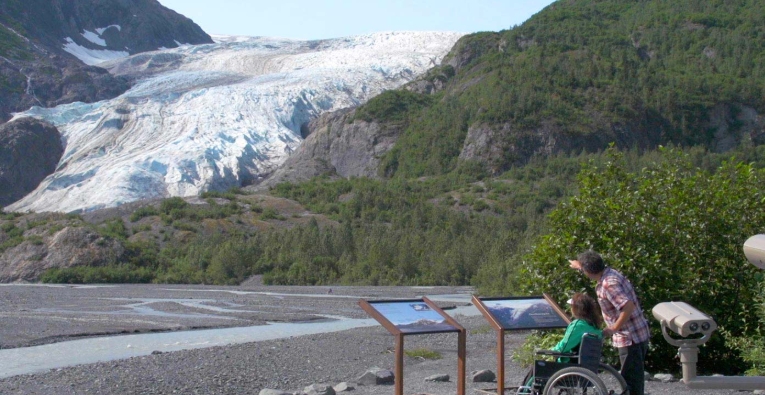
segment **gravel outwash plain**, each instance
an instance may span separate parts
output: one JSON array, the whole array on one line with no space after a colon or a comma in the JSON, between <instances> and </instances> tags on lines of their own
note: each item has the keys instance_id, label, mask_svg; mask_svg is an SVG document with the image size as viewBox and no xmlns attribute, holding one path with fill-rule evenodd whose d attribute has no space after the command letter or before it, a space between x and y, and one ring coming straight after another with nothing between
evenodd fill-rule
<instances>
[{"instance_id":1,"label":"gravel outwash plain","mask_svg":"<svg viewBox=\"0 0 765 395\"><path fill-rule=\"evenodd\" d=\"M374 299L413 298L423 295L470 295L470 287L330 287L304 287L286 287L264 286L253 280L238 287L146 285L126 285L95 287L73 286L54 287L17 284L0 286L0 347L7 348L23 347L102 335L261 325L272 321L301 322L325 319L327 315L354 318L369 318L357 305L359 298ZM56 369L40 373L14 376L0 380L0 394L258 394L264 387L296 392L311 384L335 384L354 381L372 366L394 370L394 337L379 325L336 332L181 351L156 353L132 358ZM448 333L405 337L405 350L423 348L441 353L442 359L405 358L404 387L406 394L456 394L457 335ZM455 319L467 328L467 372L485 369L496 371L496 336L482 317L455 315ZM521 379L526 370L512 361L509 354L520 345L528 333L516 332L506 335L506 385L513 386ZM651 395L722 394L747 393L733 390L692 391L680 382L666 383L647 382L647 390ZM368 395L393 394L394 386L358 386L349 394ZM473 383L468 380L466 394L481 394L475 390L493 387L496 383ZM450 383L428 382L423 379L436 374L450 374Z\"/></svg>"}]
</instances>

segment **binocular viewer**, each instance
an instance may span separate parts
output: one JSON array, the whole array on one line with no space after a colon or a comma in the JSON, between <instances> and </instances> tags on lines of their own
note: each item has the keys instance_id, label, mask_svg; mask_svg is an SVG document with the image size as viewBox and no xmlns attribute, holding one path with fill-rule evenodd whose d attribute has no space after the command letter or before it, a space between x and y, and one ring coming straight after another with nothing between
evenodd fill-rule
<instances>
[{"instance_id":1,"label":"binocular viewer","mask_svg":"<svg viewBox=\"0 0 765 395\"><path fill-rule=\"evenodd\" d=\"M663 336L668 343L679 348L678 353L682 365L683 381L690 389L727 389L752 390L765 388L765 377L759 376L696 376L696 364L698 360L699 346L707 342L712 334L717 328L716 322L710 317L685 302L663 302L656 305L652 310L654 318L660 322ZM747 239L743 246L744 254L750 263L761 269L765 269L765 234L758 234ZM672 338L667 331L673 332L682 338Z\"/></svg>"},{"instance_id":2,"label":"binocular viewer","mask_svg":"<svg viewBox=\"0 0 765 395\"><path fill-rule=\"evenodd\" d=\"M666 328L683 337L687 337L696 334L703 334L706 339L713 331L717 329L717 324L713 319L685 302L664 302L656 305L652 310L653 316L662 324L662 328Z\"/></svg>"},{"instance_id":3,"label":"binocular viewer","mask_svg":"<svg viewBox=\"0 0 765 395\"><path fill-rule=\"evenodd\" d=\"M765 234L758 234L747 239L743 247L744 253L748 261L760 269L765 269Z\"/></svg>"},{"instance_id":4,"label":"binocular viewer","mask_svg":"<svg viewBox=\"0 0 765 395\"><path fill-rule=\"evenodd\" d=\"M716 322L710 317L685 302L664 302L656 305L652 310L654 318L662 324L662 329L668 342L676 346L675 341L667 336L665 329L669 330L684 338L696 334L701 334L704 336L696 340L708 340L708 336L717 328ZM765 269L765 234L758 234L747 239L743 246L744 253L748 261L760 269ZM697 344L701 344L703 342L693 341Z\"/></svg>"}]
</instances>

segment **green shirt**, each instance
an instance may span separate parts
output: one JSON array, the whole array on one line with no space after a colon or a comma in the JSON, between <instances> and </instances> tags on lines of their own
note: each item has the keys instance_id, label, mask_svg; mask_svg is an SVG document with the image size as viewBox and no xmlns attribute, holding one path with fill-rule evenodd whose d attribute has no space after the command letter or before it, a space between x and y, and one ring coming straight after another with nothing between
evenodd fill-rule
<instances>
[{"instance_id":1,"label":"green shirt","mask_svg":"<svg viewBox=\"0 0 765 395\"><path fill-rule=\"evenodd\" d=\"M551 349L554 351L564 353L572 352L575 348L576 350L581 343L581 339L584 333L591 333L602 337L602 330L590 325L587 321L580 319L574 319L567 327L566 331L562 340ZM561 362L568 362L569 358L562 357L557 361Z\"/></svg>"}]
</instances>

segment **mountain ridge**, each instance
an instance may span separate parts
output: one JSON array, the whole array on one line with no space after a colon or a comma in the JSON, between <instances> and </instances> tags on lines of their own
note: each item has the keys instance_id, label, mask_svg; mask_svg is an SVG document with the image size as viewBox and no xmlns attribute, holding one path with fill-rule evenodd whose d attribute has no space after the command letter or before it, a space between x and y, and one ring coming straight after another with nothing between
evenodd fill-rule
<instances>
[{"instance_id":1,"label":"mountain ridge","mask_svg":"<svg viewBox=\"0 0 765 395\"><path fill-rule=\"evenodd\" d=\"M157 0L139 0L135 1L117 0L102 1L90 0L9 0L0 3L0 122L9 119L10 113L25 110L34 105L53 106L77 101L92 102L113 97L125 91L130 84L124 78L112 77L104 69L92 67L99 60L96 56L100 53L119 53L125 55L157 49L163 46L175 47L183 43L211 43L212 39L190 20L164 7ZM89 51L93 55L87 59L81 55Z\"/></svg>"},{"instance_id":2,"label":"mountain ridge","mask_svg":"<svg viewBox=\"0 0 765 395\"><path fill-rule=\"evenodd\" d=\"M621 148L651 149L661 145L701 145L720 153L740 144L762 144L765 140L765 73L760 66L765 60L760 28L765 22L763 5L743 0L723 3L685 0L669 2L594 1L557 1L510 31L474 33L461 38L439 66L428 73L429 77L402 88L432 97L425 105L405 110L394 119L365 119L384 131L387 123L401 130L394 144L380 157L375 176L408 178L448 173L468 162L478 162L491 175L528 162L530 158L560 153L597 152L613 144ZM386 99L378 96L359 108L384 107ZM329 154L311 159L318 163L332 163L334 158ZM348 130L360 127L349 123ZM316 152L307 148L301 152Z\"/></svg>"}]
</instances>

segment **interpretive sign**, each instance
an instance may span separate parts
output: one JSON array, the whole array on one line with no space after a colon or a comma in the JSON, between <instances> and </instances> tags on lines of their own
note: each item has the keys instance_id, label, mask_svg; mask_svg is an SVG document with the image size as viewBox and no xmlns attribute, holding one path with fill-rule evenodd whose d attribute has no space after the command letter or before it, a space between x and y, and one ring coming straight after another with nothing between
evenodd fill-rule
<instances>
[{"instance_id":1,"label":"interpretive sign","mask_svg":"<svg viewBox=\"0 0 765 395\"><path fill-rule=\"evenodd\" d=\"M504 336L506 330L519 330L565 328L571 320L560 307L547 294L540 296L493 298L478 298L475 294L472 298L472 302L497 332L497 394L504 395L504 362L505 355Z\"/></svg>"},{"instance_id":2,"label":"interpretive sign","mask_svg":"<svg viewBox=\"0 0 765 395\"><path fill-rule=\"evenodd\" d=\"M494 317L504 330L521 330L534 329L565 328L568 324L569 320L556 304L553 304L542 296L537 297L490 298L483 298L479 299L483 304L488 312Z\"/></svg>"},{"instance_id":3,"label":"interpretive sign","mask_svg":"<svg viewBox=\"0 0 765 395\"><path fill-rule=\"evenodd\" d=\"M401 301L385 301L369 302L370 306L374 309L400 331L405 334L456 332L460 330L448 323L444 315L427 305L421 298L417 300Z\"/></svg>"},{"instance_id":4,"label":"interpretive sign","mask_svg":"<svg viewBox=\"0 0 765 395\"><path fill-rule=\"evenodd\" d=\"M457 383L457 395L465 395L466 330L440 308L427 298L424 297L420 299L402 300L359 301L359 306L396 337L394 382L396 395L403 395L404 336L409 335L458 332L457 347L458 364Z\"/></svg>"}]
</instances>

